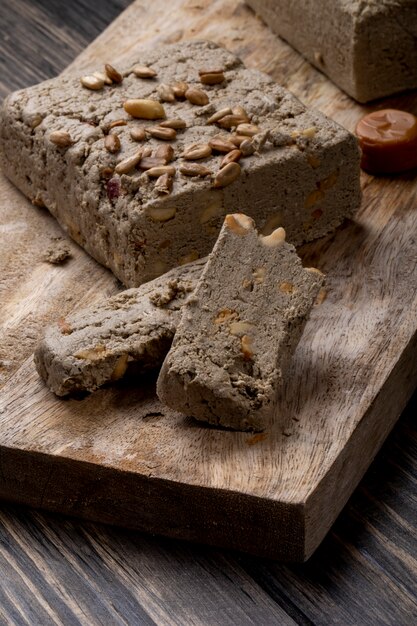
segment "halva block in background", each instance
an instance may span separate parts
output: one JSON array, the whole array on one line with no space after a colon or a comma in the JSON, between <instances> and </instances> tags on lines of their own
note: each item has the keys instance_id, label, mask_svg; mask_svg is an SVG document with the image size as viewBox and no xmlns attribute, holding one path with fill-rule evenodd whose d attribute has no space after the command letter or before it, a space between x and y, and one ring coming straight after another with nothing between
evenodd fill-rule
<instances>
[{"instance_id":1,"label":"halva block in background","mask_svg":"<svg viewBox=\"0 0 417 626\"><path fill-rule=\"evenodd\" d=\"M0 162L5 174L36 205L45 205L70 236L97 260L109 268L128 287L137 286L185 262L208 255L216 240L225 214L238 210L251 215L264 235L283 224L289 241L296 245L330 233L360 205L359 152L356 137L320 113L305 108L294 96L274 83L266 74L245 67L236 56L210 42L192 41L144 50L138 59L122 72L111 66L86 76L66 75L14 93L5 100L0 115Z\"/></svg>"},{"instance_id":2,"label":"halva block in background","mask_svg":"<svg viewBox=\"0 0 417 626\"><path fill-rule=\"evenodd\" d=\"M282 37L347 93L360 102L366 102L405 90L417 88L417 0L245 0L275 33Z\"/></svg>"},{"instance_id":3,"label":"halva block in background","mask_svg":"<svg viewBox=\"0 0 417 626\"><path fill-rule=\"evenodd\" d=\"M193 291L206 261L202 259L174 269L162 276L138 288L132 288L99 303L89 309L81 310L46 328L42 339L36 348L34 357L37 370L50 389L58 396L63 396L76 392L96 390L104 384L123 378L129 365L135 364L135 374L158 368L162 363L170 346L179 321L181 308Z\"/></svg>"},{"instance_id":4,"label":"halva block in background","mask_svg":"<svg viewBox=\"0 0 417 626\"><path fill-rule=\"evenodd\" d=\"M231 214L226 216L223 228L195 290L182 309L182 316L171 348L162 366L157 385L157 393L162 402L174 409L203 421L239 430L263 430L274 415L276 400L280 385L325 276L315 269L304 269L294 247L286 242L284 228L275 229L269 236L259 235L252 219L242 214Z\"/></svg>"}]
</instances>

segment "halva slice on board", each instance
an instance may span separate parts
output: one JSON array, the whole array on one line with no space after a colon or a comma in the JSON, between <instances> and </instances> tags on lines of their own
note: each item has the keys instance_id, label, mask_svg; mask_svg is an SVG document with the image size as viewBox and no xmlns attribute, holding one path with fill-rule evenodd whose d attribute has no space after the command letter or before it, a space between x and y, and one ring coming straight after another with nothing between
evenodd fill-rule
<instances>
[{"instance_id":1,"label":"halva slice on board","mask_svg":"<svg viewBox=\"0 0 417 626\"><path fill-rule=\"evenodd\" d=\"M182 309L182 316L171 348L164 362L158 379L157 392L162 402L174 409L203 421L239 430L262 430L273 419L278 392L288 364L300 338L309 314L324 280L323 274L315 268L303 268L294 246L285 242L285 231L281 227L266 236L257 233L253 219L243 214L231 214L226 216L220 235L194 292Z\"/></svg>"}]
</instances>

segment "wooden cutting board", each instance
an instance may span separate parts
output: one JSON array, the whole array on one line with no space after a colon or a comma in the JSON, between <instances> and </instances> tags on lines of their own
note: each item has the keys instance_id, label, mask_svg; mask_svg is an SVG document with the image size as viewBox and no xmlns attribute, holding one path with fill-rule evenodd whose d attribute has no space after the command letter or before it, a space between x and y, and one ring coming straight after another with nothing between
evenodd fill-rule
<instances>
[{"instance_id":1,"label":"wooden cutting board","mask_svg":"<svg viewBox=\"0 0 417 626\"><path fill-rule=\"evenodd\" d=\"M315 308L296 353L279 410L282 417L263 433L254 435L209 428L165 409L156 399L154 378L126 381L82 399L57 400L36 376L31 353L44 324L120 289L114 277L71 242L72 257L65 266L50 266L42 260L45 251L62 232L46 211L30 205L4 178L0 178L0 385L0 497L34 506L166 535L219 545L282 559L305 561L319 544L351 494L399 416L417 383L417 179L410 175L378 179L363 174L364 203L355 220L344 225L334 236L307 246L301 251L306 263L317 266L329 276L321 304ZM248 65L266 71L309 105L313 105L351 130L367 108L355 104L283 42L279 41L243 3L236 0L147 1L134 2L72 65L71 70L101 66L104 60L118 65L130 63L143 43L154 44L192 38L211 38L241 56ZM412 94L382 103L417 112L417 96Z\"/></svg>"}]
</instances>

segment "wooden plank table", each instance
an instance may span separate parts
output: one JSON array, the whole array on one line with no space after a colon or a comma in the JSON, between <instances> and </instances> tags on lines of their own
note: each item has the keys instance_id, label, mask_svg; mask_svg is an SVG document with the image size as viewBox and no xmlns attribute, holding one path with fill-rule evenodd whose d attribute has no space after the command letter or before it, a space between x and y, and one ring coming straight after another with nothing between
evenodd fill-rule
<instances>
[{"instance_id":1,"label":"wooden plank table","mask_svg":"<svg viewBox=\"0 0 417 626\"><path fill-rule=\"evenodd\" d=\"M352 624L365 623L409 624L416 614L415 582L416 576L414 529L415 509L411 492L415 482L415 433L411 419L417 409L414 402L360 488L324 543L307 565L292 568L240 555L189 546L171 541L145 538L137 534L3 507L1 518L2 548L0 555L6 583L0 593L0 615L6 623L252 623ZM18 28L39 24L47 34L53 23L53 4L47 3L36 9L28 3L19 2L1 9L10 21L19 14ZM57 10L55 28L67 42L71 15L84 22L81 11L70 12L65 21ZM4 91L28 83L19 76L25 66L17 57L16 66L8 75L10 79ZM18 40L24 51L21 58L33 62L37 55L27 53L27 47L42 40L33 36ZM14 40L3 42L6 54L20 49ZM376 606L370 601L383 587L385 593ZM35 338L36 332L31 328L25 350ZM47 215L43 217L47 229L54 228ZM62 586L58 594L55 589L58 580ZM41 79L42 62L40 66L36 78ZM63 64L50 69L53 75ZM46 241L54 231L48 229ZM191 10L199 10L196 2Z\"/></svg>"}]
</instances>

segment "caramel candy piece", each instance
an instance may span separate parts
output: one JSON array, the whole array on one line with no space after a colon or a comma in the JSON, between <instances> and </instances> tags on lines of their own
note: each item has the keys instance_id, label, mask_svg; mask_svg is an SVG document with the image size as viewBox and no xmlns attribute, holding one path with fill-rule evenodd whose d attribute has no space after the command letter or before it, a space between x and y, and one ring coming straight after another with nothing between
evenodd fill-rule
<instances>
[{"instance_id":1,"label":"caramel candy piece","mask_svg":"<svg viewBox=\"0 0 417 626\"><path fill-rule=\"evenodd\" d=\"M356 131L362 151L362 159L361 166L365 171L375 174L388 174L406 171L417 167L417 117L410 113L393 109L386 109L373 112L361 119L356 127Z\"/></svg>"}]
</instances>

